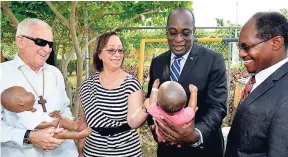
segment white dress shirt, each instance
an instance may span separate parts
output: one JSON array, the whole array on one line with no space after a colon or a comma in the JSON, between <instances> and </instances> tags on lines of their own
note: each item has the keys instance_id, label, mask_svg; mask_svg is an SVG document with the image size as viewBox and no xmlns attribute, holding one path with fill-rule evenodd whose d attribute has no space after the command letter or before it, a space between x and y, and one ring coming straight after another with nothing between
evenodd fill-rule
<instances>
[{"instance_id":1,"label":"white dress shirt","mask_svg":"<svg viewBox=\"0 0 288 157\"><path fill-rule=\"evenodd\" d=\"M60 70L53 66L46 64L40 68L38 72L33 71L30 67L26 65L20 57L17 54L12 61L8 61L1 64L1 88L0 86L1 93L6 89L13 86L20 86L26 89L26 91L33 93L36 100L33 107L37 109L38 112L42 112L42 114L48 114L56 110L60 110L62 114L66 117L73 119L69 106L70 102L66 94L64 80ZM39 123L39 121L35 119L23 119L19 121L19 118L21 118L21 114L17 116L18 113L10 112L5 109L1 107L1 153L1 157L6 157L64 157L62 156L77 157L78 153L74 140L65 140L63 144L57 148L51 151L46 152L35 146L23 144L24 135L27 129L24 129L25 126L19 128L19 123L23 122L28 121L35 124L34 122ZM39 99L37 95L43 95L43 72L44 70L45 81L44 98L48 101L45 105L48 113L44 113L41 105L37 103ZM22 72L23 72L35 89L37 93L36 94L23 75Z\"/></svg>"},{"instance_id":2,"label":"white dress shirt","mask_svg":"<svg viewBox=\"0 0 288 157\"><path fill-rule=\"evenodd\" d=\"M265 69L259 72L255 75L255 80L256 80L255 84L254 84L252 89L251 92L253 92L253 90L257 87L265 80L273 73L283 65L288 62L288 58L286 58L281 61L277 63L272 66Z\"/></svg>"},{"instance_id":3,"label":"white dress shirt","mask_svg":"<svg viewBox=\"0 0 288 157\"><path fill-rule=\"evenodd\" d=\"M187 52L189 53L187 53L181 57L180 64L180 71L179 78L181 75L181 73L188 57L192 48ZM203 144L204 140L203 142L203 137L201 131L196 128L194 129L199 133L200 137L199 141L194 144L191 145L194 147L196 147L200 145L201 144ZM176 56L171 50L171 54L170 69L175 59L175 55Z\"/></svg>"},{"instance_id":4,"label":"white dress shirt","mask_svg":"<svg viewBox=\"0 0 288 157\"><path fill-rule=\"evenodd\" d=\"M190 48L189 52L182 56L180 62L180 73L179 78L180 76L182 71L187 59L189 55L189 53L191 49ZM171 56L170 67L170 69L175 59L176 54L175 56L175 54L171 52Z\"/></svg>"}]
</instances>

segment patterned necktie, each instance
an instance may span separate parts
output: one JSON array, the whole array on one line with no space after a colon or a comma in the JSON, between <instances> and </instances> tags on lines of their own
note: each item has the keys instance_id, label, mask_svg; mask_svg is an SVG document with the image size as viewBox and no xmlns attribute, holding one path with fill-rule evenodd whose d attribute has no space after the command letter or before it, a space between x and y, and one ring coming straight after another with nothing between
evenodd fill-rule
<instances>
[{"instance_id":1,"label":"patterned necktie","mask_svg":"<svg viewBox=\"0 0 288 157\"><path fill-rule=\"evenodd\" d=\"M180 62L182 58L183 57L175 56L174 59L174 61L171 66L170 79L171 81L175 81L177 82L180 75Z\"/></svg>"},{"instance_id":2,"label":"patterned necktie","mask_svg":"<svg viewBox=\"0 0 288 157\"><path fill-rule=\"evenodd\" d=\"M256 83L255 76L254 74L247 83L243 91L242 96L242 100L246 99L251 92L252 89L254 84Z\"/></svg>"}]
</instances>

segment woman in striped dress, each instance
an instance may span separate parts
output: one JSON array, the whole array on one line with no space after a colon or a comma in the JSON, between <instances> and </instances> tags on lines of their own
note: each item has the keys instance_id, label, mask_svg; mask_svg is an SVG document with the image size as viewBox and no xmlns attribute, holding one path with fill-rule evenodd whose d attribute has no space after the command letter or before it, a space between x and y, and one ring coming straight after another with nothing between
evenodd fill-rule
<instances>
[{"instance_id":1,"label":"woman in striped dress","mask_svg":"<svg viewBox=\"0 0 288 157\"><path fill-rule=\"evenodd\" d=\"M143 97L140 83L136 78L121 69L124 57L124 50L121 40L115 32L109 32L99 36L96 44L96 51L93 57L95 67L97 71L94 75L85 80L80 87L80 100L81 104L80 111L80 118L86 120L87 125L92 128L92 134L85 139L79 140L78 148L79 156L96 157L104 156L105 157L113 156L126 157L135 157L142 156L140 141L138 134L135 129L142 125L145 121L148 115L145 110L141 110L143 102Z\"/></svg>"}]
</instances>

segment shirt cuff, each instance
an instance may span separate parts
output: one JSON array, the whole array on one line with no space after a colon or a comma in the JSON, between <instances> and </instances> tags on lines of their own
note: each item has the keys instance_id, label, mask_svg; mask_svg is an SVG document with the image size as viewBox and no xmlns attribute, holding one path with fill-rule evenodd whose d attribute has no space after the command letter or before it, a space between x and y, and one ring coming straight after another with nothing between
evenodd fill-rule
<instances>
[{"instance_id":1,"label":"shirt cuff","mask_svg":"<svg viewBox=\"0 0 288 157\"><path fill-rule=\"evenodd\" d=\"M193 144L190 145L193 147L197 147L202 144L203 144L203 137L201 131L196 128L195 129L198 133L200 137L199 141L198 141Z\"/></svg>"},{"instance_id":2,"label":"shirt cuff","mask_svg":"<svg viewBox=\"0 0 288 157\"><path fill-rule=\"evenodd\" d=\"M14 145L18 145L21 149L23 147L23 143L24 137L26 131L25 129L15 128L14 128L12 132L12 137L11 141Z\"/></svg>"}]
</instances>

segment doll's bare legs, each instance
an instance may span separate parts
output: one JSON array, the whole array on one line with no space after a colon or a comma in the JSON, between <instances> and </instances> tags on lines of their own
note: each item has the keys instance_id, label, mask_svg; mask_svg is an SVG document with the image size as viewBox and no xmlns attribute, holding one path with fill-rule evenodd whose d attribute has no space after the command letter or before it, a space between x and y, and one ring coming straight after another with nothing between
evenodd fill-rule
<instances>
[{"instance_id":1,"label":"doll's bare legs","mask_svg":"<svg viewBox=\"0 0 288 157\"><path fill-rule=\"evenodd\" d=\"M198 88L195 86L191 84L189 85L190 97L188 105L190 107L196 112L197 108L198 110L197 105L197 96Z\"/></svg>"},{"instance_id":2,"label":"doll's bare legs","mask_svg":"<svg viewBox=\"0 0 288 157\"><path fill-rule=\"evenodd\" d=\"M160 82L159 79L156 79L153 84L149 100L149 105L152 105L157 104L157 98L158 90Z\"/></svg>"},{"instance_id":3,"label":"doll's bare legs","mask_svg":"<svg viewBox=\"0 0 288 157\"><path fill-rule=\"evenodd\" d=\"M50 127L57 127L60 121L59 119L55 120L54 120L50 122L46 122L46 121L40 123L36 128L37 129L44 129ZM52 112L48 115L51 117L60 118L61 116L61 112L58 110L56 110Z\"/></svg>"},{"instance_id":4,"label":"doll's bare legs","mask_svg":"<svg viewBox=\"0 0 288 157\"><path fill-rule=\"evenodd\" d=\"M35 128L40 129L41 129L49 127L58 127L58 124L60 128L64 128L65 129L64 131L53 135L53 137L60 139L81 139L86 137L90 135L92 131L90 127L89 129L86 124L81 120L79 119L75 121L69 119L63 116L62 116L60 111L54 111L49 114L50 117L54 117L59 118L58 120L54 120L51 122L43 122Z\"/></svg>"},{"instance_id":5,"label":"doll's bare legs","mask_svg":"<svg viewBox=\"0 0 288 157\"><path fill-rule=\"evenodd\" d=\"M79 119L75 121L73 121L67 118L63 117L62 116L60 120L59 127L61 127L66 129L68 130L64 130L64 131L54 135L53 137L60 139L82 139L90 135L92 131L92 129L87 126L81 119Z\"/></svg>"},{"instance_id":6,"label":"doll's bare legs","mask_svg":"<svg viewBox=\"0 0 288 157\"><path fill-rule=\"evenodd\" d=\"M92 129L88 127L85 128L85 129L79 132L77 131L73 131L65 130L62 132L56 134L55 133L53 137L60 139L82 139L90 135L92 131Z\"/></svg>"}]
</instances>

